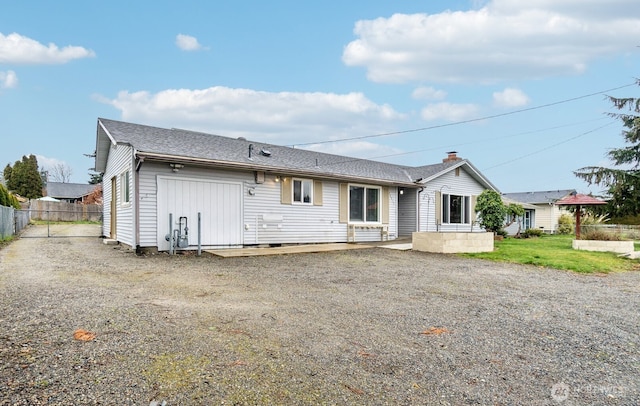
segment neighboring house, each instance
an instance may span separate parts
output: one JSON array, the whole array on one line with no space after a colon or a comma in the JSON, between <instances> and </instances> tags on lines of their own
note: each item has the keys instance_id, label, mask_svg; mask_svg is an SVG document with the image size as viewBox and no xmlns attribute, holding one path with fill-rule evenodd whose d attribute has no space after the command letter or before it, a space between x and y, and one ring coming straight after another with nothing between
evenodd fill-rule
<instances>
[{"instance_id":1,"label":"neighboring house","mask_svg":"<svg viewBox=\"0 0 640 406\"><path fill-rule=\"evenodd\" d=\"M74 203L80 203L95 189L96 185L88 184L71 183L51 182L47 182L45 190L46 190L46 196L65 202Z\"/></svg>"},{"instance_id":2,"label":"neighboring house","mask_svg":"<svg viewBox=\"0 0 640 406\"><path fill-rule=\"evenodd\" d=\"M461 159L452 153L440 164L411 167L317 152L177 129L166 129L98 118L96 145L96 170L103 173L103 235L136 249L170 250L168 234L188 230L188 248L198 245L198 214L201 219L201 248L218 248L281 244L371 241L409 236L415 231L448 231L483 232L475 220L475 198L485 189L498 190L469 161Z\"/></svg>"},{"instance_id":3,"label":"neighboring house","mask_svg":"<svg viewBox=\"0 0 640 406\"><path fill-rule=\"evenodd\" d=\"M535 206L535 227L542 229L546 233L556 233L558 226L558 220L561 215L569 213L564 207L556 205L555 202L571 194L577 192L573 189L566 190L544 191L513 193L505 193L502 197L516 202L529 204Z\"/></svg>"},{"instance_id":4,"label":"neighboring house","mask_svg":"<svg viewBox=\"0 0 640 406\"><path fill-rule=\"evenodd\" d=\"M503 195L502 200L505 205L508 205L514 203L523 207L524 211L523 216L517 216L514 220L507 216L506 223L510 225L504 228L508 235L513 236L523 232L528 229L532 228L536 228L536 212L537 206L530 204L513 200L508 198Z\"/></svg>"}]
</instances>

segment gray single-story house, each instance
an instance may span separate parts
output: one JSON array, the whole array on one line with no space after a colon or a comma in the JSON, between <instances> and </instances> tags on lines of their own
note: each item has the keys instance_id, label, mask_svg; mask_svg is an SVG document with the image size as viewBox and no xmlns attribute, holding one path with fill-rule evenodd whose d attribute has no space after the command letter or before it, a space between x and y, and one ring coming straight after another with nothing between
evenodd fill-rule
<instances>
[{"instance_id":1,"label":"gray single-story house","mask_svg":"<svg viewBox=\"0 0 640 406\"><path fill-rule=\"evenodd\" d=\"M520 203L535 206L535 226L530 226L541 229L546 233L554 234L558 228L558 220L561 214L571 214L565 207L556 205L557 201L572 194L576 193L575 189L567 189L563 190L537 191L512 193L505 193L502 197Z\"/></svg>"},{"instance_id":2,"label":"gray single-story house","mask_svg":"<svg viewBox=\"0 0 640 406\"><path fill-rule=\"evenodd\" d=\"M74 203L81 203L89 194L93 192L97 185L87 184L54 182L47 182L45 188L46 196L65 202Z\"/></svg>"},{"instance_id":3,"label":"gray single-story house","mask_svg":"<svg viewBox=\"0 0 640 406\"><path fill-rule=\"evenodd\" d=\"M504 229L508 235L513 236L532 228L536 228L536 214L537 206L527 203L516 201L503 195L502 200L505 205L513 204L517 204L523 207L524 213L522 216L516 216L516 218L510 218L507 216L505 224L508 224Z\"/></svg>"},{"instance_id":4,"label":"gray single-story house","mask_svg":"<svg viewBox=\"0 0 640 406\"><path fill-rule=\"evenodd\" d=\"M198 245L198 216L201 224L200 247L209 249L264 245L392 240L420 231L439 232L485 232L478 226L474 209L476 196L486 189L498 189L469 162L452 152L439 164L411 167L318 152L178 129L166 129L99 118L97 124L95 169L103 174L103 197L104 210L103 235L136 249L170 250L170 240L178 248L192 249Z\"/></svg>"}]
</instances>

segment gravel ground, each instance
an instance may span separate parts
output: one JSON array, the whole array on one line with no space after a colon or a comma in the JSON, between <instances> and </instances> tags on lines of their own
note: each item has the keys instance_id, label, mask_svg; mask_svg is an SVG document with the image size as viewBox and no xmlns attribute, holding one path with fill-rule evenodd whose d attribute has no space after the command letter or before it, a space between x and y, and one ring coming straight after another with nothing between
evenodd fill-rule
<instances>
[{"instance_id":1,"label":"gravel ground","mask_svg":"<svg viewBox=\"0 0 640 406\"><path fill-rule=\"evenodd\" d=\"M320 404L565 405L640 405L640 272L603 275L582 275L562 271L465 259L459 257L379 248L324 253L224 259L210 256L178 255L137 256L129 251L102 244L96 226L51 226L52 238L28 238L47 234L46 226L30 226L21 238L0 250L0 405L78 405ZM74 331L81 328L97 334L93 341L74 340Z\"/></svg>"}]
</instances>

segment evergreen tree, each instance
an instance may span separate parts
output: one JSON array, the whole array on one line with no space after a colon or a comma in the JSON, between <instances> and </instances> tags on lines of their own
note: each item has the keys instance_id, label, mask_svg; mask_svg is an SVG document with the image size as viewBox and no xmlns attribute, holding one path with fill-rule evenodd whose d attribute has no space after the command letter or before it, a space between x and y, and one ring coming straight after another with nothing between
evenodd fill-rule
<instances>
[{"instance_id":1,"label":"evergreen tree","mask_svg":"<svg viewBox=\"0 0 640 406\"><path fill-rule=\"evenodd\" d=\"M17 194L32 199L42 197L43 182L38 167L37 159L33 154L28 157L24 155L21 161L16 161L13 167L7 166L4 172L7 188Z\"/></svg>"},{"instance_id":2,"label":"evergreen tree","mask_svg":"<svg viewBox=\"0 0 640 406\"><path fill-rule=\"evenodd\" d=\"M17 209L21 209L19 202L16 197L12 194L1 184L0 185L0 206L11 207L13 207Z\"/></svg>"},{"instance_id":3,"label":"evergreen tree","mask_svg":"<svg viewBox=\"0 0 640 406\"><path fill-rule=\"evenodd\" d=\"M8 192L4 186L0 184L0 206L4 206L6 207L10 206L10 201Z\"/></svg>"},{"instance_id":4,"label":"evergreen tree","mask_svg":"<svg viewBox=\"0 0 640 406\"><path fill-rule=\"evenodd\" d=\"M607 153L613 164L613 168L591 166L578 169L573 173L578 177L584 180L590 185L595 184L604 187L609 199L608 209L611 216L640 215L640 98L622 98L608 97L617 111L628 110L624 113L616 112L607 114L622 121L624 129L622 133L627 146L621 148L613 149ZM635 82L640 86L640 79ZM620 166L628 168L623 170Z\"/></svg>"},{"instance_id":5,"label":"evergreen tree","mask_svg":"<svg viewBox=\"0 0 640 406\"><path fill-rule=\"evenodd\" d=\"M9 181L10 181L12 173L12 168L10 164L7 164L3 172L4 183L6 186Z\"/></svg>"},{"instance_id":6,"label":"evergreen tree","mask_svg":"<svg viewBox=\"0 0 640 406\"><path fill-rule=\"evenodd\" d=\"M103 174L99 173L90 173L90 179L88 183L94 185L102 183L103 178Z\"/></svg>"}]
</instances>

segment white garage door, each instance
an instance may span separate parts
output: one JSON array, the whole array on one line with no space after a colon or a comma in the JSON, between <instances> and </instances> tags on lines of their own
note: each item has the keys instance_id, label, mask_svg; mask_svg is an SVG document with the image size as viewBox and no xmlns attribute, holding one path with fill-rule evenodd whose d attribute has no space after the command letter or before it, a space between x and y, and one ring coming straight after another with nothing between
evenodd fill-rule
<instances>
[{"instance_id":1,"label":"white garage door","mask_svg":"<svg viewBox=\"0 0 640 406\"><path fill-rule=\"evenodd\" d=\"M158 177L158 194L157 198L158 230L158 250L169 250L169 244L165 238L169 231L169 213L173 215L174 230L178 228L180 217L185 217L188 228L189 246L198 246L198 213L201 212L201 243L203 247L217 247L221 248L238 246L242 246L242 184L238 183L201 180L195 179Z\"/></svg>"}]
</instances>

